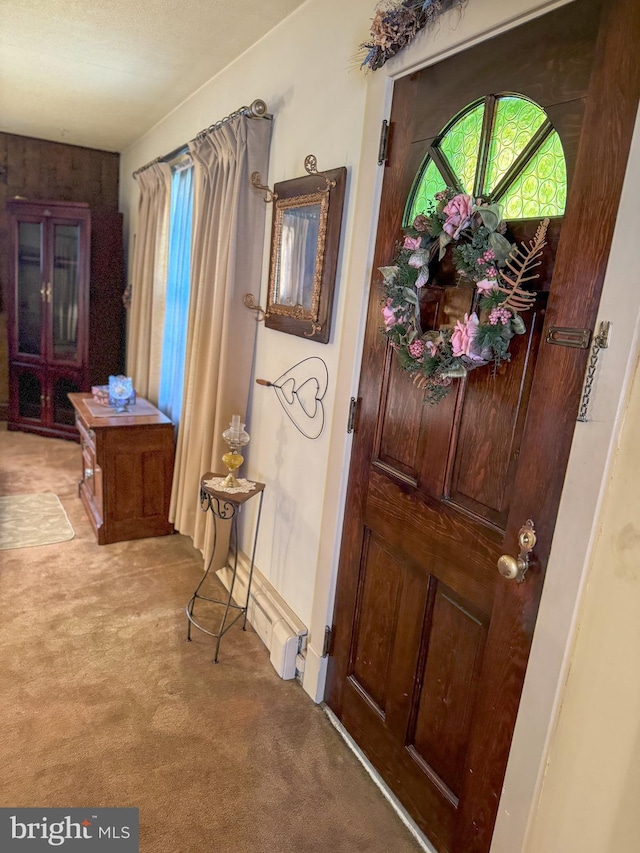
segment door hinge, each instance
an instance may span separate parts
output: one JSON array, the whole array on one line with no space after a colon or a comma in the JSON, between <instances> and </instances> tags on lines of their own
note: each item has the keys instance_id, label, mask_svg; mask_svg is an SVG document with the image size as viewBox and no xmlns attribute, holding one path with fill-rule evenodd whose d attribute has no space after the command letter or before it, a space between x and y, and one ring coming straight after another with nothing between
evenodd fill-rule
<instances>
[{"instance_id":1,"label":"door hinge","mask_svg":"<svg viewBox=\"0 0 640 853\"><path fill-rule=\"evenodd\" d=\"M348 418L347 429L348 434L354 432L357 414L358 405L358 401L355 397L351 397L350 401Z\"/></svg>"},{"instance_id":2,"label":"door hinge","mask_svg":"<svg viewBox=\"0 0 640 853\"><path fill-rule=\"evenodd\" d=\"M331 648L332 634L332 628L328 624L325 628L322 655L323 658L329 656Z\"/></svg>"},{"instance_id":3,"label":"door hinge","mask_svg":"<svg viewBox=\"0 0 640 853\"><path fill-rule=\"evenodd\" d=\"M388 156L389 132L389 123L386 119L382 121L379 144L378 157L378 165L382 165L385 164Z\"/></svg>"}]
</instances>

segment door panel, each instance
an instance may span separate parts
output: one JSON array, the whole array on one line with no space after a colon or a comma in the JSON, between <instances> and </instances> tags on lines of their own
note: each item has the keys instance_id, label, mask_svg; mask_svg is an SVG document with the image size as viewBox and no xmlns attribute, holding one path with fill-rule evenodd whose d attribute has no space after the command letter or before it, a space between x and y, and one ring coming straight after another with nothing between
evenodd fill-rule
<instances>
[{"instance_id":1,"label":"door panel","mask_svg":"<svg viewBox=\"0 0 640 853\"><path fill-rule=\"evenodd\" d=\"M37 424L42 423L46 415L45 372L41 369L31 365L16 365L11 375L11 380L15 410L12 414L12 420L29 424Z\"/></svg>"},{"instance_id":2,"label":"door panel","mask_svg":"<svg viewBox=\"0 0 640 853\"><path fill-rule=\"evenodd\" d=\"M406 374L398 369L393 356L393 352L390 348L386 355L384 370L384 385L381 397L381 405L376 457L377 464L383 469L416 486L418 474L417 460L419 445L421 412L423 407L418 395L406 394L410 380Z\"/></svg>"},{"instance_id":3,"label":"door panel","mask_svg":"<svg viewBox=\"0 0 640 853\"><path fill-rule=\"evenodd\" d=\"M513 340L510 348L511 360L502 364L495 374L489 369L471 372L465 385L460 391L461 403L459 420L450 449L451 469L450 487L446 490L451 503L468 510L487 522L505 530L515 465L520 452L520 446L542 326L543 311L531 311L527 317L528 333Z\"/></svg>"},{"instance_id":4,"label":"door panel","mask_svg":"<svg viewBox=\"0 0 640 853\"><path fill-rule=\"evenodd\" d=\"M67 430L69 434L75 437L76 433L74 410L67 395L81 391L82 381L82 376L80 372L69 369L63 370L50 368L48 372L48 381L50 388L50 410L51 426Z\"/></svg>"},{"instance_id":5,"label":"door panel","mask_svg":"<svg viewBox=\"0 0 640 853\"><path fill-rule=\"evenodd\" d=\"M433 609L424 641L426 653L425 665L422 671L422 687L417 705L415 725L410 735L408 748L430 767L458 801L480 666L486 637L486 627L481 618L474 616L457 597L453 591L438 583Z\"/></svg>"},{"instance_id":6,"label":"door panel","mask_svg":"<svg viewBox=\"0 0 640 853\"><path fill-rule=\"evenodd\" d=\"M354 440L334 618L334 640L329 665L327 702L437 848L452 853L488 853L577 409L587 353L544 344L548 324L593 327L637 106L640 70L633 40L640 37L640 6L632 0L608 2L597 46L601 6L598 0L576 0L561 9L397 82L391 119L392 147L383 186L374 268L390 264L401 230L403 211L415 173L439 130L464 106L485 95L516 91L545 107L564 145L570 184L566 217L553 221L538 282L536 306L524 316L528 333L512 341L511 360L493 375L490 367L472 372L437 406L426 404L381 334L379 276L374 276L364 345L358 429ZM445 269L421 307L423 328L450 322L468 310L471 288L455 287ZM502 553L516 553L517 530L531 516L540 535L527 579L521 586L499 576L495 564ZM520 242L538 223L513 222L512 237ZM610 124L615 129L606 145L600 130ZM593 204L608 218L604 238L602 216L593 217Z\"/></svg>"},{"instance_id":7,"label":"door panel","mask_svg":"<svg viewBox=\"0 0 640 853\"><path fill-rule=\"evenodd\" d=\"M385 716L392 648L392 641L396 631L402 585L402 574L396 560L377 543L372 541L368 530L363 553L363 563L354 632L354 642L351 658L351 670L350 677L354 686L360 690L381 717Z\"/></svg>"}]
</instances>

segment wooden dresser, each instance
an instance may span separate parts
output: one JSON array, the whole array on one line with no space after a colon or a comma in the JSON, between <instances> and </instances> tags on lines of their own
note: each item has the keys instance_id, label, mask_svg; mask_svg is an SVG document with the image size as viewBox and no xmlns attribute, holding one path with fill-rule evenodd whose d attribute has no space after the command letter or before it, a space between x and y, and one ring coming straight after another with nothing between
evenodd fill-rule
<instances>
[{"instance_id":1,"label":"wooden dresser","mask_svg":"<svg viewBox=\"0 0 640 853\"><path fill-rule=\"evenodd\" d=\"M75 410L75 421L82 447L82 474L79 484L79 493L100 545L174 533L173 526L168 520L174 461L174 429L171 421L147 401L139 398L134 410L148 409L149 414L123 415L103 415L88 407L94 400L90 393L70 393L69 398Z\"/></svg>"}]
</instances>

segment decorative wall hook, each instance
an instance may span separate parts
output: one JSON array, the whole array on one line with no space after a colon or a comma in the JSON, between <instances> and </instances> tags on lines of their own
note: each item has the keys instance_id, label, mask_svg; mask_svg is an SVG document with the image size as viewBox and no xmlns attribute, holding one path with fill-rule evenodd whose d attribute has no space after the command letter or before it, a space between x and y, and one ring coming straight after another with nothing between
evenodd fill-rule
<instances>
[{"instance_id":1,"label":"decorative wall hook","mask_svg":"<svg viewBox=\"0 0 640 853\"><path fill-rule=\"evenodd\" d=\"M295 364L274 381L256 379L257 384L273 388L284 411L299 432L305 437L311 440L317 439L324 430L325 416L323 400L327 390L329 377L326 363L320 357L309 357Z\"/></svg>"},{"instance_id":2,"label":"decorative wall hook","mask_svg":"<svg viewBox=\"0 0 640 853\"><path fill-rule=\"evenodd\" d=\"M251 183L253 187L259 190L265 191L266 194L264 199L265 203L272 203L278 198L278 194L266 186L261 183L261 175L258 171L252 173L251 178Z\"/></svg>"},{"instance_id":3,"label":"decorative wall hook","mask_svg":"<svg viewBox=\"0 0 640 853\"><path fill-rule=\"evenodd\" d=\"M243 304L248 308L257 312L256 321L259 322L264 321L269 316L271 315L255 302L254 294L248 293L243 296Z\"/></svg>"},{"instance_id":4,"label":"decorative wall hook","mask_svg":"<svg viewBox=\"0 0 640 853\"><path fill-rule=\"evenodd\" d=\"M317 169L317 158L312 154L305 156L304 165L305 169L310 176L318 176L324 178L326 185L325 191L327 192L336 186L336 181L327 178L326 174Z\"/></svg>"}]
</instances>

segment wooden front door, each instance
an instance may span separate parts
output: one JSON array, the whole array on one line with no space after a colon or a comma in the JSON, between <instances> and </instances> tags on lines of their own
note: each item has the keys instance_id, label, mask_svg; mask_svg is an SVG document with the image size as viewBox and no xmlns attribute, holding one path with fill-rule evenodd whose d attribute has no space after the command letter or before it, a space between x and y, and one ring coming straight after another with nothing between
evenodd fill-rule
<instances>
[{"instance_id":1,"label":"wooden front door","mask_svg":"<svg viewBox=\"0 0 640 853\"><path fill-rule=\"evenodd\" d=\"M326 701L439 851L485 853L489 850L589 351L546 343L550 326L593 330L637 106L640 71L635 43L640 35L640 5L634 0L612 0L602 5L596 0L576 0L570 5L397 82L391 117L392 141L384 179L374 268L391 264L402 229L402 217L413 180L431 143L448 121L467 105L490 94L519 93L543 107L560 136L566 157L569 191L565 215L554 222L535 309L524 315L528 331L512 345L512 360L493 376L489 368L473 371L437 406L426 404L382 336L380 274L373 277L359 393L360 403L350 471ZM517 533L528 518L534 521L538 537L527 579L521 584L503 578L495 567L500 554L518 554ZM514 233L527 224L512 223Z\"/></svg>"}]
</instances>

